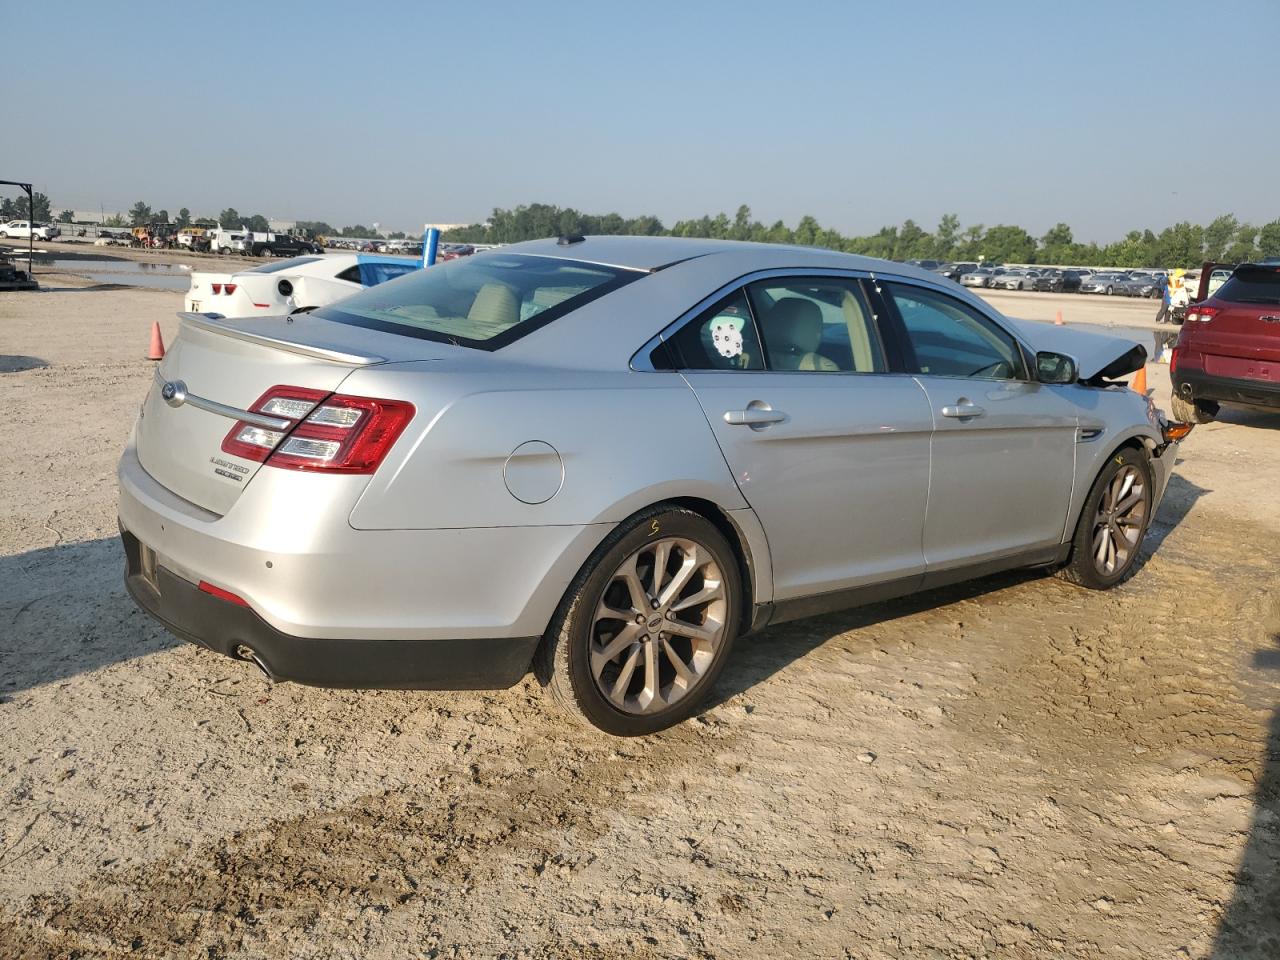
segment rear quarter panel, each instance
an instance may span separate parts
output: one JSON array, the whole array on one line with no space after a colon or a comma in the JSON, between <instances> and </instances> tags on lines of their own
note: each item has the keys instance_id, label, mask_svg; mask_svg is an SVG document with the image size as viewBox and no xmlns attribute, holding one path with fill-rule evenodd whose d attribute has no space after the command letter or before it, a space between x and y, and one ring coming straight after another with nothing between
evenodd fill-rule
<instances>
[{"instance_id":1,"label":"rear quarter panel","mask_svg":"<svg viewBox=\"0 0 1280 960\"><path fill-rule=\"evenodd\" d=\"M746 507L693 393L678 374L515 369L446 372L433 362L396 364L356 371L341 387L344 393L411 400L417 409L415 418L354 508L349 522L357 529L425 529L543 525L614 524L652 502L676 496L704 498L729 511ZM528 441L543 441L558 452L563 478L559 489L546 503L521 502L509 490L503 474L514 451ZM554 457L545 458L537 469L555 471Z\"/></svg>"}]
</instances>

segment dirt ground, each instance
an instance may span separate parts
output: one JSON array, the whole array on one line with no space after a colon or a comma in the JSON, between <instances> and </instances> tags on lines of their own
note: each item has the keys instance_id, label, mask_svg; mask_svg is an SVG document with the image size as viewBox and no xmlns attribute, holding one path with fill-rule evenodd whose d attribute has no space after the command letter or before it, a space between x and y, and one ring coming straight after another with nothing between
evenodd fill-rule
<instances>
[{"instance_id":1,"label":"dirt ground","mask_svg":"<svg viewBox=\"0 0 1280 960\"><path fill-rule=\"evenodd\" d=\"M1280 955L1280 619L1276 546L1280 528L1280 415L1235 410L1190 436L1134 579L1111 593L1091 593L1039 574L1008 575L889 604L773 628L740 644L712 708L676 729L645 740L614 740L567 723L530 679L508 691L482 693L338 692L266 683L252 668L176 641L134 607L123 592L115 518L114 465L153 370L142 358L153 319L172 337L180 295L138 290L96 290L56 277L48 293L0 295L0 372L5 448L0 477L0 957L331 958L483 957L1218 958L1273 960ZM1007 295L998 304L1013 316L1063 309L1069 321L1140 325L1152 308L1095 298ZM1149 366L1156 397L1168 400L1166 368Z\"/></svg>"}]
</instances>

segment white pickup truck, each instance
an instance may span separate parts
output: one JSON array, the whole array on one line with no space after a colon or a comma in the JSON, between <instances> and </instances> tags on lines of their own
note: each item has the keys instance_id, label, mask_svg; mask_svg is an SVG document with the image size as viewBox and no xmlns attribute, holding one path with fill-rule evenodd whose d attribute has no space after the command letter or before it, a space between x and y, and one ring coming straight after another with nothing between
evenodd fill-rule
<instances>
[{"instance_id":1,"label":"white pickup truck","mask_svg":"<svg viewBox=\"0 0 1280 960\"><path fill-rule=\"evenodd\" d=\"M33 224L27 220L12 220L0 226L0 236L10 239L34 239L47 241L61 235L60 227L53 225L38 223Z\"/></svg>"}]
</instances>

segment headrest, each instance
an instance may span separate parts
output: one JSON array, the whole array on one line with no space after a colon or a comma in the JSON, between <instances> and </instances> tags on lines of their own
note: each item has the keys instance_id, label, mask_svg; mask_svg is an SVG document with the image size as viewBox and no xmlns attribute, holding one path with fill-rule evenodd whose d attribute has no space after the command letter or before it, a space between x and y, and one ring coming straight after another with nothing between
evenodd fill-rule
<instances>
[{"instance_id":1,"label":"headrest","mask_svg":"<svg viewBox=\"0 0 1280 960\"><path fill-rule=\"evenodd\" d=\"M820 309L812 300L796 297L783 297L776 302L765 319L765 335L771 352L781 351L802 354L816 352L821 343L823 321Z\"/></svg>"}]
</instances>

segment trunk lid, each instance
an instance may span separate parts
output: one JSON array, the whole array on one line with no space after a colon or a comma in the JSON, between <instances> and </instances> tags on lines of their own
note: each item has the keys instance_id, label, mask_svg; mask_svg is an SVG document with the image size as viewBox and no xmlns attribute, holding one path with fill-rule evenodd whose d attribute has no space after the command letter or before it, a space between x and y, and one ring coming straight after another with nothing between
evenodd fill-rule
<instances>
[{"instance_id":1,"label":"trunk lid","mask_svg":"<svg viewBox=\"0 0 1280 960\"><path fill-rule=\"evenodd\" d=\"M142 466L156 481L182 498L216 514L225 515L263 464L223 452L221 443L236 423L235 411L245 411L273 386L287 385L331 392L337 388L353 369L386 361L379 351L367 349L381 338L376 333L310 319L296 323L280 317L229 322L213 315L180 314L183 320L178 336L158 368L137 422L137 451ZM187 401L167 400L162 396L164 383L180 384Z\"/></svg>"}]
</instances>

